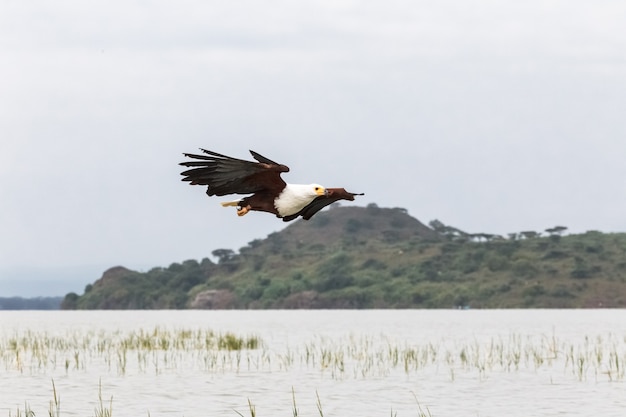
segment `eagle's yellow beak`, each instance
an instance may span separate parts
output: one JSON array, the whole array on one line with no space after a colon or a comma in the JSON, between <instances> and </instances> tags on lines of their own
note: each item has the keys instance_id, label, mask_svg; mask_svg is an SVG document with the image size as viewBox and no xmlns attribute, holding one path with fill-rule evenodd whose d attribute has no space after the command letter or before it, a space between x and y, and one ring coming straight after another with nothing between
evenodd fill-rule
<instances>
[{"instance_id":1,"label":"eagle's yellow beak","mask_svg":"<svg viewBox=\"0 0 626 417\"><path fill-rule=\"evenodd\" d=\"M325 188L325 187L320 186L316 186L315 189L315 193L319 196L323 196L327 195L327 191Z\"/></svg>"}]
</instances>

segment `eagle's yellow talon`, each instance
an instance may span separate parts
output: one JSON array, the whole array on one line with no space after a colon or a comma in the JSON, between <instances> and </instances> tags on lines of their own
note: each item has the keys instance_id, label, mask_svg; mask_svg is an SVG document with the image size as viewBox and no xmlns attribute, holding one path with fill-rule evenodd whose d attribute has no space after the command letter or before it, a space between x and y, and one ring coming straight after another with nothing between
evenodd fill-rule
<instances>
[{"instance_id":1,"label":"eagle's yellow talon","mask_svg":"<svg viewBox=\"0 0 626 417\"><path fill-rule=\"evenodd\" d=\"M245 207L241 207L241 208L237 210L237 215L241 217L248 213L252 207L249 205Z\"/></svg>"}]
</instances>

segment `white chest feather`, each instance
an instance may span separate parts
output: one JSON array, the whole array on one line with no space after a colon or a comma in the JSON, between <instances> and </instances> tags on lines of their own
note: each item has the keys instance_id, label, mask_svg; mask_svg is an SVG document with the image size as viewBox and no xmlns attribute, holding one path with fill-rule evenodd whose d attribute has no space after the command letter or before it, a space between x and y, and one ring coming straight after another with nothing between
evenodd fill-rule
<instances>
[{"instance_id":1,"label":"white chest feather","mask_svg":"<svg viewBox=\"0 0 626 417\"><path fill-rule=\"evenodd\" d=\"M298 212L314 200L318 195L315 191L314 185L288 184L287 185L278 197L275 199L274 204L281 217L292 215Z\"/></svg>"}]
</instances>

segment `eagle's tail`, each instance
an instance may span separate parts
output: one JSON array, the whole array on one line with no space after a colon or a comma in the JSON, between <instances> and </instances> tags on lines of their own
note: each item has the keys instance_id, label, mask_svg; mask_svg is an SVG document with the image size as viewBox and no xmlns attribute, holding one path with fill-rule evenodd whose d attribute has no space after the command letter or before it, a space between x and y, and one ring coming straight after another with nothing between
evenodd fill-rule
<instances>
[{"instance_id":1,"label":"eagle's tail","mask_svg":"<svg viewBox=\"0 0 626 417\"><path fill-rule=\"evenodd\" d=\"M221 202L221 205L224 207L236 207L240 205L240 200L235 200L237 201L233 201Z\"/></svg>"}]
</instances>

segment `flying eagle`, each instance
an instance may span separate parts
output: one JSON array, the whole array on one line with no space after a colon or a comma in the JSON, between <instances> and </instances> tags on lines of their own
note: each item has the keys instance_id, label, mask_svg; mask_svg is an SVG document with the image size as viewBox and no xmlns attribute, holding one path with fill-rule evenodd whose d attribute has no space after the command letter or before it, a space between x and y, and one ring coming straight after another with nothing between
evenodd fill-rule
<instances>
[{"instance_id":1,"label":"flying eagle","mask_svg":"<svg viewBox=\"0 0 626 417\"><path fill-rule=\"evenodd\" d=\"M353 201L355 196L364 194L351 193L342 188L326 188L318 184L288 184L281 177L282 172L289 172L289 167L277 163L251 150L249 151L257 162L247 161L226 156L209 150L201 149L204 154L194 154L184 153L185 156L195 160L180 163L181 166L192 168L181 173L184 177L181 181L186 181L193 185L207 185L207 196L222 196L232 194L253 194L234 201L222 202L222 207L235 206L240 217L251 211L263 211L271 213L288 222L301 216L306 220L328 205L342 199Z\"/></svg>"}]
</instances>

